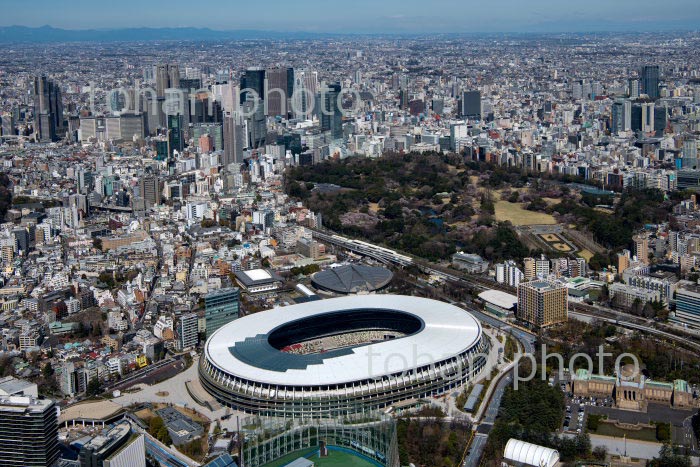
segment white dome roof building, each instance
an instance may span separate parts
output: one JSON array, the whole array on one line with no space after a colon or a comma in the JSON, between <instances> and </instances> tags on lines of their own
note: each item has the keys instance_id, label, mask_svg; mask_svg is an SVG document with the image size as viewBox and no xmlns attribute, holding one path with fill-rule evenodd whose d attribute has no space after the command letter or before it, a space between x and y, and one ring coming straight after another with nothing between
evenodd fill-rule
<instances>
[{"instance_id":1,"label":"white dome roof building","mask_svg":"<svg viewBox=\"0 0 700 467\"><path fill-rule=\"evenodd\" d=\"M504 452L504 459L509 465L522 466L545 467L553 467L559 463L559 452L553 449L511 438L507 443Z\"/></svg>"}]
</instances>

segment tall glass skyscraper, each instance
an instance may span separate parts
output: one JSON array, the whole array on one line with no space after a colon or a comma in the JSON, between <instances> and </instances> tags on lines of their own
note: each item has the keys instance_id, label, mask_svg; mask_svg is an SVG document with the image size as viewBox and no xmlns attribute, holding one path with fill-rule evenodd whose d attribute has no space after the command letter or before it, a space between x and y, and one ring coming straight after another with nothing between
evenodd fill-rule
<instances>
[{"instance_id":1,"label":"tall glass skyscraper","mask_svg":"<svg viewBox=\"0 0 700 467\"><path fill-rule=\"evenodd\" d=\"M264 84L265 80L265 70L263 69L250 68L250 69L245 70L240 79L240 87L241 91L240 100L241 104L248 100L252 100L254 99L252 91L257 93L258 98L264 101L266 96L264 92L265 90Z\"/></svg>"},{"instance_id":2,"label":"tall glass skyscraper","mask_svg":"<svg viewBox=\"0 0 700 467\"><path fill-rule=\"evenodd\" d=\"M343 137L342 124L342 116L341 107L339 103L339 98L341 91L341 85L338 83L333 83L325 87L321 92L321 107L320 111L321 131L330 131L333 139L340 139Z\"/></svg>"},{"instance_id":3,"label":"tall glass skyscraper","mask_svg":"<svg viewBox=\"0 0 700 467\"><path fill-rule=\"evenodd\" d=\"M65 129L63 115L62 95L59 86L53 81L43 76L34 78L32 90L34 99L34 130L38 141L43 142L57 141L65 135Z\"/></svg>"},{"instance_id":4,"label":"tall glass skyscraper","mask_svg":"<svg viewBox=\"0 0 700 467\"><path fill-rule=\"evenodd\" d=\"M660 71L658 65L647 65L642 67L641 74L641 84L643 93L647 94L650 98L655 99L659 98L659 83Z\"/></svg>"},{"instance_id":5,"label":"tall glass skyscraper","mask_svg":"<svg viewBox=\"0 0 700 467\"><path fill-rule=\"evenodd\" d=\"M240 292L238 288L232 287L215 291L210 293L205 296L205 309L206 331L207 338L211 336L213 332L239 317L239 306Z\"/></svg>"}]
</instances>

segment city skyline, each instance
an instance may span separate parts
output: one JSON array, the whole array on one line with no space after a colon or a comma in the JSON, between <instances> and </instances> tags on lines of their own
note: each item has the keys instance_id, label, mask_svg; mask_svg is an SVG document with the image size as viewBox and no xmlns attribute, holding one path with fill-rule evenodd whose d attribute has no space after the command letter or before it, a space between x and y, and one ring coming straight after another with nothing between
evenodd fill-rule
<instances>
[{"instance_id":1,"label":"city skyline","mask_svg":"<svg viewBox=\"0 0 700 467\"><path fill-rule=\"evenodd\" d=\"M162 0L101 3L0 0L0 365L0 467L466 467L614 465L633 453L637 465L700 466L700 37L698 0L556 2L552 0L506 0L492 4L453 0L322 3L317 0L243 2Z\"/></svg>"},{"instance_id":2,"label":"city skyline","mask_svg":"<svg viewBox=\"0 0 700 467\"><path fill-rule=\"evenodd\" d=\"M274 0L268 3L268 7L277 14L260 15L255 4L222 5L215 0L205 0L199 3L197 11L183 10L188 5L180 0L169 2L158 0L145 4L129 0L111 5L96 5L79 0L55 10L47 0L37 0L31 15L27 15L22 3L15 0L0 1L5 7L0 27L19 25L29 27L49 26L69 30L115 30L129 28L206 28L218 31L251 30L278 32L300 32L354 34L431 33L546 33L624 31L695 30L700 19L700 7L691 0L673 0L666 3L663 15L659 16L656 3L649 0L638 2L626 0L613 3L594 0L583 7L573 7L567 2L553 4L546 0L532 0L525 3L512 0L505 0L498 10L482 3L441 0L432 3L429 12L416 0L405 2L390 0L379 4L363 0L342 7L328 8L326 4L313 0L291 3Z\"/></svg>"}]
</instances>

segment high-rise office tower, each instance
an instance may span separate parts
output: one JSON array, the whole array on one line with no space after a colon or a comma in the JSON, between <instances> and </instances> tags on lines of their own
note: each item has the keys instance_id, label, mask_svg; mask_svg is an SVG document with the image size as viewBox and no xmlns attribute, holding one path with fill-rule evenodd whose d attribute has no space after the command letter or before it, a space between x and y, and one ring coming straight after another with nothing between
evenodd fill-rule
<instances>
[{"instance_id":1,"label":"high-rise office tower","mask_svg":"<svg viewBox=\"0 0 700 467\"><path fill-rule=\"evenodd\" d=\"M292 67L288 67L287 70L287 100L289 101L293 95L295 79L294 70Z\"/></svg>"},{"instance_id":2,"label":"high-rise office tower","mask_svg":"<svg viewBox=\"0 0 700 467\"><path fill-rule=\"evenodd\" d=\"M642 67L640 75L642 92L650 97L650 98L655 99L659 98L659 86L660 70L658 65L646 65Z\"/></svg>"},{"instance_id":3,"label":"high-rise office tower","mask_svg":"<svg viewBox=\"0 0 700 467\"><path fill-rule=\"evenodd\" d=\"M294 73L292 68L284 67L277 67L265 70L265 97L266 115L273 116L286 116L289 109L288 103L293 93Z\"/></svg>"},{"instance_id":4,"label":"high-rise office tower","mask_svg":"<svg viewBox=\"0 0 700 467\"><path fill-rule=\"evenodd\" d=\"M77 188L79 193L86 194L92 191L94 187L94 176L92 172L84 168L80 168L76 173Z\"/></svg>"},{"instance_id":5,"label":"high-rise office tower","mask_svg":"<svg viewBox=\"0 0 700 467\"><path fill-rule=\"evenodd\" d=\"M460 113L462 117L473 119L482 119L482 114L481 95L480 91L466 91L462 93L460 105Z\"/></svg>"},{"instance_id":6,"label":"high-rise office tower","mask_svg":"<svg viewBox=\"0 0 700 467\"><path fill-rule=\"evenodd\" d=\"M303 70L294 73L294 81L292 99L292 109L296 118L310 118L315 110L315 96L318 91L318 77L317 72Z\"/></svg>"},{"instance_id":7,"label":"high-rise office tower","mask_svg":"<svg viewBox=\"0 0 700 467\"><path fill-rule=\"evenodd\" d=\"M201 123L217 123L222 121L222 102L213 100L208 92L199 92L190 98L187 103L189 108L188 115L190 122L194 124Z\"/></svg>"},{"instance_id":8,"label":"high-rise office tower","mask_svg":"<svg viewBox=\"0 0 700 467\"><path fill-rule=\"evenodd\" d=\"M11 113L2 114L1 119L2 120L0 134L3 136L8 136L15 135L15 124L14 115Z\"/></svg>"},{"instance_id":9,"label":"high-rise office tower","mask_svg":"<svg viewBox=\"0 0 700 467\"><path fill-rule=\"evenodd\" d=\"M240 292L238 288L232 287L215 291L205 295L205 309L206 331L207 339L218 329L239 317L239 306Z\"/></svg>"},{"instance_id":10,"label":"high-rise office tower","mask_svg":"<svg viewBox=\"0 0 700 467\"><path fill-rule=\"evenodd\" d=\"M244 130L240 116L235 112L231 113L226 113L223 120L223 160L222 162L225 167L234 162L243 162L244 141L245 137Z\"/></svg>"},{"instance_id":11,"label":"high-rise office tower","mask_svg":"<svg viewBox=\"0 0 700 467\"><path fill-rule=\"evenodd\" d=\"M655 119L655 106L653 102L646 102L642 103L636 103L632 106L631 113L631 129L634 131L641 131L645 133L654 131Z\"/></svg>"},{"instance_id":12,"label":"high-rise office tower","mask_svg":"<svg viewBox=\"0 0 700 467\"><path fill-rule=\"evenodd\" d=\"M144 200L147 208L160 204L161 200L161 192L160 181L158 177L154 175L143 175L139 181L139 190L141 198Z\"/></svg>"},{"instance_id":13,"label":"high-rise office tower","mask_svg":"<svg viewBox=\"0 0 700 467\"><path fill-rule=\"evenodd\" d=\"M174 150L181 154L184 149L183 120L183 116L178 114L176 115L167 115L168 127L168 135L170 147L170 156Z\"/></svg>"},{"instance_id":14,"label":"high-rise office tower","mask_svg":"<svg viewBox=\"0 0 700 467\"><path fill-rule=\"evenodd\" d=\"M47 142L56 141L65 135L65 128L63 116L63 108L61 91L58 85L44 76L40 77L35 77L33 81L34 110L34 129L37 139L42 142Z\"/></svg>"},{"instance_id":15,"label":"high-rise office tower","mask_svg":"<svg viewBox=\"0 0 700 467\"><path fill-rule=\"evenodd\" d=\"M239 102L238 96L240 88L232 82L228 81L227 82L217 83L212 86L212 91L215 99L221 103L222 110L225 112L232 112L237 110Z\"/></svg>"},{"instance_id":16,"label":"high-rise office tower","mask_svg":"<svg viewBox=\"0 0 700 467\"><path fill-rule=\"evenodd\" d=\"M203 135L210 135L212 140L213 148L209 150L223 150L224 148L223 123L200 123L194 125L192 130L193 134L193 138L196 144L200 145L201 150L200 139Z\"/></svg>"},{"instance_id":17,"label":"high-rise office tower","mask_svg":"<svg viewBox=\"0 0 700 467\"><path fill-rule=\"evenodd\" d=\"M156 92L157 96L161 98L165 96L165 90L172 88L180 88L180 74L178 65L172 64L158 64L155 68Z\"/></svg>"},{"instance_id":18,"label":"high-rise office tower","mask_svg":"<svg viewBox=\"0 0 700 467\"><path fill-rule=\"evenodd\" d=\"M520 283L518 287L518 304L516 314L517 318L535 327L546 327L558 323L567 321L568 317L568 292L566 287L559 283L542 280L535 280L528 282Z\"/></svg>"},{"instance_id":19,"label":"high-rise office tower","mask_svg":"<svg viewBox=\"0 0 700 467\"><path fill-rule=\"evenodd\" d=\"M254 101L249 100L242 104L245 115L246 140L245 145L250 148L257 148L262 147L265 145L267 134L266 118L264 110L264 106L262 102L255 103Z\"/></svg>"},{"instance_id":20,"label":"high-rise office tower","mask_svg":"<svg viewBox=\"0 0 700 467\"><path fill-rule=\"evenodd\" d=\"M196 347L198 340L198 318L196 313L187 313L180 316L178 319L176 327L177 335L177 345L179 350Z\"/></svg>"},{"instance_id":21,"label":"high-rise office tower","mask_svg":"<svg viewBox=\"0 0 700 467\"><path fill-rule=\"evenodd\" d=\"M179 88L190 91L193 90L198 90L202 88L202 82L201 78L180 78Z\"/></svg>"},{"instance_id":22,"label":"high-rise office tower","mask_svg":"<svg viewBox=\"0 0 700 467\"><path fill-rule=\"evenodd\" d=\"M240 103L242 104L248 100L252 101L255 97L253 90L257 95L258 99L262 101L266 99L265 92L265 70L258 68L250 68L245 70L240 79ZM259 101L258 105L263 105L263 103Z\"/></svg>"},{"instance_id":23,"label":"high-rise office tower","mask_svg":"<svg viewBox=\"0 0 700 467\"><path fill-rule=\"evenodd\" d=\"M343 137L342 122L342 111L340 101L341 85L338 83L332 83L321 89L321 107L320 118L322 131L330 131L332 139L340 139Z\"/></svg>"},{"instance_id":24,"label":"high-rise office tower","mask_svg":"<svg viewBox=\"0 0 700 467\"><path fill-rule=\"evenodd\" d=\"M665 130L668 123L669 116L669 112L667 107L663 106L655 106L653 116L653 131L655 132L655 136L662 136Z\"/></svg>"},{"instance_id":25,"label":"high-rise office tower","mask_svg":"<svg viewBox=\"0 0 700 467\"><path fill-rule=\"evenodd\" d=\"M0 467L50 467L59 459L58 426L57 408L52 400L39 400L31 397L15 396L0 396Z\"/></svg>"},{"instance_id":26,"label":"high-rise office tower","mask_svg":"<svg viewBox=\"0 0 700 467\"><path fill-rule=\"evenodd\" d=\"M404 89L400 89L399 92L399 108L402 110L407 110L409 106L409 98L410 96L408 91Z\"/></svg>"},{"instance_id":27,"label":"high-rise office tower","mask_svg":"<svg viewBox=\"0 0 700 467\"><path fill-rule=\"evenodd\" d=\"M631 78L629 79L628 80L628 95L630 99L635 99L639 98L640 92L640 83L638 79Z\"/></svg>"},{"instance_id":28,"label":"high-rise office tower","mask_svg":"<svg viewBox=\"0 0 700 467\"><path fill-rule=\"evenodd\" d=\"M394 73L391 77L391 88L397 91L400 87L400 77L398 73Z\"/></svg>"},{"instance_id":29,"label":"high-rise office tower","mask_svg":"<svg viewBox=\"0 0 700 467\"><path fill-rule=\"evenodd\" d=\"M621 132L631 130L632 108L631 100L617 100L612 107L611 132L616 135Z\"/></svg>"}]
</instances>

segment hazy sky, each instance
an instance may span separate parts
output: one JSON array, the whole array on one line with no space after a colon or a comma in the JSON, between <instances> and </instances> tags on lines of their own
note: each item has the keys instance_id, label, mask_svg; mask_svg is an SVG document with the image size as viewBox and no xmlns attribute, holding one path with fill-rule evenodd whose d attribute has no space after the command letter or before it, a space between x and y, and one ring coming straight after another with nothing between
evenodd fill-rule
<instances>
[{"instance_id":1,"label":"hazy sky","mask_svg":"<svg viewBox=\"0 0 700 467\"><path fill-rule=\"evenodd\" d=\"M339 1L325 0L117 0L0 0L0 25L50 26L72 29L140 27L206 27L223 30L236 29L258 29L284 31L353 32L367 33L396 32L523 32L600 31L650 31L664 29L700 29L700 0L426 0L351 0Z\"/></svg>"}]
</instances>

